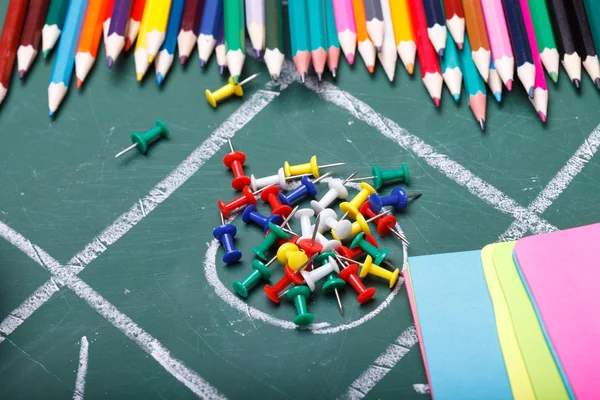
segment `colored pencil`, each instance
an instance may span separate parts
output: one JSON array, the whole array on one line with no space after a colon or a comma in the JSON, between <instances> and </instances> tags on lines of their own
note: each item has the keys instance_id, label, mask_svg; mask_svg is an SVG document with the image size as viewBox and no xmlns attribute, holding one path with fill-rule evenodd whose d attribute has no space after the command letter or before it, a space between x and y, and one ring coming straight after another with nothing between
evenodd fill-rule
<instances>
[{"instance_id":1,"label":"colored pencil","mask_svg":"<svg viewBox=\"0 0 600 400\"><path fill-rule=\"evenodd\" d=\"M534 93L534 97L530 100L542 122L546 122L547 117L548 97L548 93L540 53L538 47L532 18L527 0L520 0L524 23L531 48L532 55L536 71L536 75Z\"/></svg>"},{"instance_id":2,"label":"colored pencil","mask_svg":"<svg viewBox=\"0 0 600 400\"><path fill-rule=\"evenodd\" d=\"M289 25L290 33L290 41L292 49L292 56L299 75L303 83L305 82L311 59L310 46L310 38L308 28L308 13L305 0L288 0Z\"/></svg>"},{"instance_id":3,"label":"colored pencil","mask_svg":"<svg viewBox=\"0 0 600 400\"><path fill-rule=\"evenodd\" d=\"M367 31L365 9L363 0L352 0L353 10L355 23L357 34L358 50L368 70L372 74L374 72L376 57L376 50L372 41L371 40Z\"/></svg>"},{"instance_id":4,"label":"colored pencil","mask_svg":"<svg viewBox=\"0 0 600 400\"><path fill-rule=\"evenodd\" d=\"M545 0L529 0L528 3L532 19L541 60L552 81L557 82L558 78L560 59L556 44L548 10Z\"/></svg>"},{"instance_id":5,"label":"colored pencil","mask_svg":"<svg viewBox=\"0 0 600 400\"><path fill-rule=\"evenodd\" d=\"M561 57L561 62L574 86L579 90L581 83L581 58L575 46L575 40L568 16L567 9L568 5L562 0L548 0L550 14L555 30L558 50Z\"/></svg>"},{"instance_id":6,"label":"colored pencil","mask_svg":"<svg viewBox=\"0 0 600 400\"><path fill-rule=\"evenodd\" d=\"M582 59L582 63L595 86L600 90L600 66L597 54L595 49L590 27L586 14L585 8L582 0L571 0L571 11L570 15L573 32L577 44L578 52Z\"/></svg>"},{"instance_id":7,"label":"colored pencil","mask_svg":"<svg viewBox=\"0 0 600 400\"><path fill-rule=\"evenodd\" d=\"M102 17L103 36L105 49L106 49L106 40L108 36L108 32L110 27L112 13L114 6L115 0L105 0L106 4L107 3L104 7L104 13Z\"/></svg>"},{"instance_id":8,"label":"colored pencil","mask_svg":"<svg viewBox=\"0 0 600 400\"><path fill-rule=\"evenodd\" d=\"M501 0L481 0L482 8L494 66L508 90L511 91L514 77L514 59L511 42L509 36Z\"/></svg>"},{"instance_id":9,"label":"colored pencil","mask_svg":"<svg viewBox=\"0 0 600 400\"><path fill-rule=\"evenodd\" d=\"M146 45L149 63L152 63L165 39L168 21L172 0L155 0L149 3L151 6L146 33Z\"/></svg>"},{"instance_id":10,"label":"colored pencil","mask_svg":"<svg viewBox=\"0 0 600 400\"><path fill-rule=\"evenodd\" d=\"M9 3L2 32L0 39L0 104L6 96L11 79L14 63L25 18L27 10L28 0L11 0Z\"/></svg>"},{"instance_id":11,"label":"colored pencil","mask_svg":"<svg viewBox=\"0 0 600 400\"><path fill-rule=\"evenodd\" d=\"M108 67L111 68L125 46L125 36L130 12L132 4L132 0L116 0L113 9L111 16L111 20L105 41L105 47Z\"/></svg>"},{"instance_id":12,"label":"colored pencil","mask_svg":"<svg viewBox=\"0 0 600 400\"><path fill-rule=\"evenodd\" d=\"M327 61L327 44L324 7L323 0L306 0L308 13L308 20L311 56L313 67L317 75L319 81L322 81L326 63Z\"/></svg>"},{"instance_id":13,"label":"colored pencil","mask_svg":"<svg viewBox=\"0 0 600 400\"><path fill-rule=\"evenodd\" d=\"M398 54L404 65L408 73L412 75L414 68L415 60L417 49L416 38L409 9L409 0L394 0L389 3L397 49Z\"/></svg>"},{"instance_id":14,"label":"colored pencil","mask_svg":"<svg viewBox=\"0 0 600 400\"><path fill-rule=\"evenodd\" d=\"M524 24L519 0L503 0L503 5L509 34L513 48L513 52L517 67L517 75L530 98L534 98L534 86L536 73L531 51L531 48Z\"/></svg>"},{"instance_id":15,"label":"colored pencil","mask_svg":"<svg viewBox=\"0 0 600 400\"><path fill-rule=\"evenodd\" d=\"M179 32L177 38L177 45L180 63L182 66L186 63L190 56L197 42L197 35L201 19L204 0L186 0L182 16L179 18L180 22ZM171 25L171 19L169 19L167 31Z\"/></svg>"},{"instance_id":16,"label":"colored pencil","mask_svg":"<svg viewBox=\"0 0 600 400\"><path fill-rule=\"evenodd\" d=\"M187 4L185 0L172 0L170 12L165 39L155 60L156 77L156 81L159 86L162 84L172 65L176 46L178 43L178 38L181 33L180 28L184 11L184 6ZM195 40L194 40L191 47L195 44Z\"/></svg>"},{"instance_id":17,"label":"colored pencil","mask_svg":"<svg viewBox=\"0 0 600 400\"><path fill-rule=\"evenodd\" d=\"M486 114L486 110L487 106L486 101L486 91L485 84L472 58L470 44L469 42L470 34L469 37L465 36L464 41L464 47L462 51L460 51L464 77L464 83L466 94L469 100L469 105L482 130L485 130Z\"/></svg>"},{"instance_id":18,"label":"colored pencil","mask_svg":"<svg viewBox=\"0 0 600 400\"><path fill-rule=\"evenodd\" d=\"M153 7L153 3L161 0L147 0L143 15L139 26L136 47L134 53L134 57L137 81L141 82L147 71L150 64L148 60L147 41L146 33L151 12Z\"/></svg>"},{"instance_id":19,"label":"colored pencil","mask_svg":"<svg viewBox=\"0 0 600 400\"><path fill-rule=\"evenodd\" d=\"M216 57L217 63L219 67L220 75L223 75L227 66L226 48L224 36L224 17L221 12L221 17L220 19L216 45L215 50Z\"/></svg>"},{"instance_id":20,"label":"colored pencil","mask_svg":"<svg viewBox=\"0 0 600 400\"><path fill-rule=\"evenodd\" d=\"M197 41L198 53L201 67L205 67L216 45L219 29L223 22L223 0L205 0Z\"/></svg>"},{"instance_id":21,"label":"colored pencil","mask_svg":"<svg viewBox=\"0 0 600 400\"><path fill-rule=\"evenodd\" d=\"M283 15L283 11L281 1L277 0L265 0L265 29L266 33L265 40L265 48L264 59L270 75L273 80L278 80L281 72L284 61Z\"/></svg>"},{"instance_id":22,"label":"colored pencil","mask_svg":"<svg viewBox=\"0 0 600 400\"><path fill-rule=\"evenodd\" d=\"M130 14L126 28L125 35L125 51L129 51L138 36L141 22L145 10L146 0L133 0Z\"/></svg>"},{"instance_id":23,"label":"colored pencil","mask_svg":"<svg viewBox=\"0 0 600 400\"><path fill-rule=\"evenodd\" d=\"M366 19L366 28L370 38L378 52L380 51L383 44L384 32L385 30L382 9L380 0L364 0L364 4Z\"/></svg>"},{"instance_id":24,"label":"colored pencil","mask_svg":"<svg viewBox=\"0 0 600 400\"><path fill-rule=\"evenodd\" d=\"M421 74L423 82L427 89L436 107L440 106L443 83L443 78L438 57L428 37L427 28L427 23L423 6L421 0L410 0L411 12L412 19L417 37L417 52L420 65Z\"/></svg>"},{"instance_id":25,"label":"colored pencil","mask_svg":"<svg viewBox=\"0 0 600 400\"><path fill-rule=\"evenodd\" d=\"M23 25L23 30L21 35L19 47L17 51L17 55L19 78L23 79L35 59L37 55L41 39L42 30L46 17L50 0L39 0L30 3L27 12Z\"/></svg>"},{"instance_id":26,"label":"colored pencil","mask_svg":"<svg viewBox=\"0 0 600 400\"><path fill-rule=\"evenodd\" d=\"M246 12L246 26L249 36L256 58L260 58L265 47L265 17L264 0L245 0Z\"/></svg>"},{"instance_id":27,"label":"colored pencil","mask_svg":"<svg viewBox=\"0 0 600 400\"><path fill-rule=\"evenodd\" d=\"M457 104L460 100L463 76L461 68L460 61L456 44L454 42L452 35L447 35L445 49L445 53L443 57L440 57L441 68L443 75L444 81Z\"/></svg>"},{"instance_id":28,"label":"colored pencil","mask_svg":"<svg viewBox=\"0 0 600 400\"><path fill-rule=\"evenodd\" d=\"M335 14L332 0L324 0L325 8L326 21L327 43L328 47L327 52L327 66L334 78L336 77L340 56L340 44L338 39L335 18Z\"/></svg>"},{"instance_id":29,"label":"colored pencil","mask_svg":"<svg viewBox=\"0 0 600 400\"><path fill-rule=\"evenodd\" d=\"M444 12L445 12L447 29L451 34L458 49L462 49L464 40L465 24L464 12L461 0L443 0Z\"/></svg>"},{"instance_id":30,"label":"colored pencil","mask_svg":"<svg viewBox=\"0 0 600 400\"><path fill-rule=\"evenodd\" d=\"M48 88L49 116L53 117L59 107L67 92L75 64L75 55L86 14L86 9L88 5L88 0L71 0L66 15L60 40L58 46Z\"/></svg>"},{"instance_id":31,"label":"colored pencil","mask_svg":"<svg viewBox=\"0 0 600 400\"><path fill-rule=\"evenodd\" d=\"M224 0L224 33L226 49L227 66L235 84L239 83L239 79L242 71L245 58L245 38L244 15L244 6L241 0Z\"/></svg>"},{"instance_id":32,"label":"colored pencil","mask_svg":"<svg viewBox=\"0 0 600 400\"><path fill-rule=\"evenodd\" d=\"M468 34L473 60L478 70L486 83L489 75L489 68L491 56L490 48L483 15L481 7L480 0L462 0L466 23L466 29Z\"/></svg>"},{"instance_id":33,"label":"colored pencil","mask_svg":"<svg viewBox=\"0 0 600 400\"><path fill-rule=\"evenodd\" d=\"M428 36L439 56L443 58L446 42L447 30L440 0L423 0L423 3L427 20L428 28Z\"/></svg>"},{"instance_id":34,"label":"colored pencil","mask_svg":"<svg viewBox=\"0 0 600 400\"><path fill-rule=\"evenodd\" d=\"M596 0L584 0L586 12L590 26L591 31L593 40L596 46L596 53L600 52L600 3Z\"/></svg>"},{"instance_id":35,"label":"colored pencil","mask_svg":"<svg viewBox=\"0 0 600 400\"><path fill-rule=\"evenodd\" d=\"M499 104L502 100L502 85L503 83L499 74L492 59L490 66L490 71L488 81L487 83L494 97Z\"/></svg>"},{"instance_id":36,"label":"colored pencil","mask_svg":"<svg viewBox=\"0 0 600 400\"><path fill-rule=\"evenodd\" d=\"M42 47L43 57L47 58L59 39L63 28L66 12L69 5L69 0L52 0L50 4L44 26L42 29Z\"/></svg>"},{"instance_id":37,"label":"colored pencil","mask_svg":"<svg viewBox=\"0 0 600 400\"><path fill-rule=\"evenodd\" d=\"M104 0L89 0L89 2L80 36L77 52L75 56L75 67L76 71L77 87L80 88L95 62L103 30L103 19L107 6L110 4Z\"/></svg>"},{"instance_id":38,"label":"colored pencil","mask_svg":"<svg viewBox=\"0 0 600 400\"><path fill-rule=\"evenodd\" d=\"M352 0L332 0L334 9L337 33L339 42L342 50L350 66L354 64L357 38L356 29L354 18L354 13L352 5Z\"/></svg>"},{"instance_id":39,"label":"colored pencil","mask_svg":"<svg viewBox=\"0 0 600 400\"><path fill-rule=\"evenodd\" d=\"M398 56L397 52L392 19L389 4L389 0L381 0L382 15L383 15L385 31L384 34L383 44L378 54L378 57L390 82L394 80L395 76L396 64Z\"/></svg>"}]
</instances>

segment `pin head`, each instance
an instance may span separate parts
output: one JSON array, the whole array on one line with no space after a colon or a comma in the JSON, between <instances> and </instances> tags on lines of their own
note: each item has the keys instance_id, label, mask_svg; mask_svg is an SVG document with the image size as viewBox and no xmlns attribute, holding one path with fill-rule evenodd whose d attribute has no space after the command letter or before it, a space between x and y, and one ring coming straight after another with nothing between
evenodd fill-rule
<instances>
[{"instance_id":1,"label":"pin head","mask_svg":"<svg viewBox=\"0 0 600 400\"><path fill-rule=\"evenodd\" d=\"M308 192L308 193L311 197L315 197L317 195L317 191L316 187L309 177L304 175L301 179L301 183L305 186Z\"/></svg>"},{"instance_id":2,"label":"pin head","mask_svg":"<svg viewBox=\"0 0 600 400\"><path fill-rule=\"evenodd\" d=\"M220 240L223 235L228 234L232 236L234 238L237 233L237 229L234 225L230 224L226 224L215 228L213 231L213 235L215 239Z\"/></svg>"}]
</instances>

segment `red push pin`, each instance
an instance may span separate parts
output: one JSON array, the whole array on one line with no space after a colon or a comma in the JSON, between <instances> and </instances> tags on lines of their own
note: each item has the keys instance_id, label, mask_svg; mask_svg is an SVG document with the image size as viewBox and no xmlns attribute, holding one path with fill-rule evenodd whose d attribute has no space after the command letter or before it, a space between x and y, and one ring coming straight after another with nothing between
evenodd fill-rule
<instances>
[{"instance_id":1,"label":"red push pin","mask_svg":"<svg viewBox=\"0 0 600 400\"><path fill-rule=\"evenodd\" d=\"M238 208L246 206L250 204L256 205L255 193L252 193L248 186L245 186L242 190L242 195L232 200L227 203L223 203L221 200L217 200L218 206L222 213L225 218L228 218L230 212Z\"/></svg>"},{"instance_id":2,"label":"red push pin","mask_svg":"<svg viewBox=\"0 0 600 400\"><path fill-rule=\"evenodd\" d=\"M343 257L350 259L356 259L365 253L363 249L357 246L353 248L349 248L345 246L341 246L334 251ZM372 235L365 235L364 237L367 242L376 247L379 247L375 239Z\"/></svg>"},{"instance_id":3,"label":"red push pin","mask_svg":"<svg viewBox=\"0 0 600 400\"><path fill-rule=\"evenodd\" d=\"M362 304L372 299L376 292L376 288L366 288L363 283L357 275L358 273L358 264L351 264L342 270L338 277L351 285L355 290L358 294L357 301ZM344 265L343 263L340 265Z\"/></svg>"},{"instance_id":4,"label":"red push pin","mask_svg":"<svg viewBox=\"0 0 600 400\"><path fill-rule=\"evenodd\" d=\"M306 254L310 258L314 257L323 251L323 245L315 240L317 235L320 223L320 219L321 215L319 214L316 219L315 224L313 228L313 233L311 239L305 238L298 241L297 244Z\"/></svg>"},{"instance_id":5,"label":"red push pin","mask_svg":"<svg viewBox=\"0 0 600 400\"><path fill-rule=\"evenodd\" d=\"M405 236L396 231L395 228L397 220L393 215L385 215L387 216L382 216L374 220L376 224L379 235L383 237L391 233L392 233L408 245L409 244ZM367 217L367 218L372 219L377 216L371 209L369 203L365 202L360 208L360 213Z\"/></svg>"},{"instance_id":6,"label":"red push pin","mask_svg":"<svg viewBox=\"0 0 600 400\"><path fill-rule=\"evenodd\" d=\"M268 202L272 209L272 214L279 215L286 219L291 213L292 209L287 201L283 195L280 199L279 195L280 191L278 187L274 186L268 186L260 195L260 197L263 202ZM282 198L284 203L282 205Z\"/></svg>"},{"instance_id":7,"label":"red push pin","mask_svg":"<svg viewBox=\"0 0 600 400\"><path fill-rule=\"evenodd\" d=\"M300 272L305 268L313 261L315 257L308 258L302 251L298 251L291 254L288 258L288 265L285 266L284 271L284 276L273 286L265 285L264 290L268 298L275 303L280 303L280 298L279 293L292 284L299 285L303 283L304 279Z\"/></svg>"},{"instance_id":8,"label":"red push pin","mask_svg":"<svg viewBox=\"0 0 600 400\"><path fill-rule=\"evenodd\" d=\"M228 137L228 141L231 151L223 159L223 163L227 168L232 170L234 177L231 184L235 190L241 190L246 186L250 185L251 181L249 177L244 175L243 166L246 160L246 155L242 152L236 151L235 152L230 139Z\"/></svg>"}]
</instances>

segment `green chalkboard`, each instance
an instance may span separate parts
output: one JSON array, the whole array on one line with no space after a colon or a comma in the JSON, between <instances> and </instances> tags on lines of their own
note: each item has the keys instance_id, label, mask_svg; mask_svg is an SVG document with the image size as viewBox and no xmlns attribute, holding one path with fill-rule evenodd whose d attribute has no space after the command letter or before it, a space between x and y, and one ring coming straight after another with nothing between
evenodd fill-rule
<instances>
[{"instance_id":1,"label":"green chalkboard","mask_svg":"<svg viewBox=\"0 0 600 400\"><path fill-rule=\"evenodd\" d=\"M223 251L213 243L212 229L220 223L215 200L236 197L221 159L228 152L227 137L247 156L246 173L261 176L275 173L285 160L300 164L316 154L322 163L347 162L333 173L341 178L358 169L361 176L369 175L371 164L390 169L405 161L411 173L407 191L424 193L397 219L410 242L407 256L476 249L494 241L595 222L600 214L600 163L594 155L600 143L598 93L586 76L579 94L562 73L558 85L550 87L549 123L543 126L519 86L499 104L488 98L488 130L481 134L464 99L457 105L445 91L440 111L433 106L418 76L409 77L399 64L396 83L390 84L381 68L371 77L359 61L352 69L343 63L335 80L320 85L311 79L305 86L293 80L293 66L286 65L283 85L272 84L265 73L248 85L243 99L233 99L214 110L207 105L202 91L224 84L214 63L201 72L196 58L183 68L177 64L160 90L149 76L142 84L136 82L132 55L127 55L110 71L104 66L102 49L97 64L81 91L72 87L55 121L47 118L46 87L52 65L39 59L24 83L14 79L0 113L0 317L0 398L65 398L77 393L89 398L192 398L196 396L238 398L422 398L426 379L404 286L399 283L393 293L382 280L367 278L366 283L378 289L374 302L360 306L349 288L341 293L346 315L339 315L334 297L316 292L307 305L316 317L314 329L289 329L295 310L287 300L274 307L258 287L244 303L230 293L231 281L243 278L250 269L251 249L263 239L261 229L233 220L238 229L236 244L244 253L243 263L226 267L220 260ZM116 161L114 155L129 144L129 133L150 128L159 117L171 128L171 138L152 147L145 157L134 152ZM396 237L385 237L379 243L391 249L390 261L400 267L406 254ZM81 344L87 342L88 362L85 376L79 366ZM259 61L248 59L244 75L266 70ZM274 280L281 276L281 267L274 267ZM321 195L328 186L319 184Z\"/></svg>"}]
</instances>

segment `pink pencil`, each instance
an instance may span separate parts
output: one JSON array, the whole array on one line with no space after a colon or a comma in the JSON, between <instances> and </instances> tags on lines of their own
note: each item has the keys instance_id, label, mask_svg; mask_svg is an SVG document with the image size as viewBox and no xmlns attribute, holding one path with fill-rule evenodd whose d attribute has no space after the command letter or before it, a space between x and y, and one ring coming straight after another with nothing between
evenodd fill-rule
<instances>
[{"instance_id":1,"label":"pink pencil","mask_svg":"<svg viewBox=\"0 0 600 400\"><path fill-rule=\"evenodd\" d=\"M514 75L514 58L510 39L507 28L502 1L500 0L481 0L482 8L491 51L494 64L497 71L508 90L511 92Z\"/></svg>"},{"instance_id":2,"label":"pink pencil","mask_svg":"<svg viewBox=\"0 0 600 400\"><path fill-rule=\"evenodd\" d=\"M334 13L339 42L342 49L349 64L353 65L355 58L357 35L352 4L352 0L333 0Z\"/></svg>"},{"instance_id":3,"label":"pink pencil","mask_svg":"<svg viewBox=\"0 0 600 400\"><path fill-rule=\"evenodd\" d=\"M536 71L534 89L534 97L530 100L538 114L542 122L546 122L547 118L548 94L547 87L542 64L538 49L535 33L527 0L520 0L524 22L526 29L530 45Z\"/></svg>"}]
</instances>

